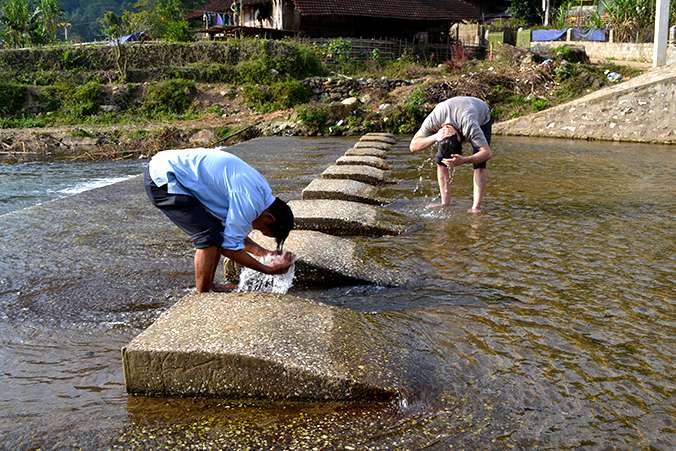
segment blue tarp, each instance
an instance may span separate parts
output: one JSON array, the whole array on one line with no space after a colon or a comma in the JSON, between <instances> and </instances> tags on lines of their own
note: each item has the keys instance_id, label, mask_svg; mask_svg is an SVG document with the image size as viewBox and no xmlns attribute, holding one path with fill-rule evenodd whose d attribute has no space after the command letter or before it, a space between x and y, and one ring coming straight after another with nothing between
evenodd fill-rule
<instances>
[{"instance_id":1,"label":"blue tarp","mask_svg":"<svg viewBox=\"0 0 676 451\"><path fill-rule=\"evenodd\" d=\"M118 40L120 44L125 44L123 43L131 42L140 41L146 37L146 33L144 32L136 32L131 34L119 37ZM108 45L115 45L115 40L111 40Z\"/></svg>"},{"instance_id":2,"label":"blue tarp","mask_svg":"<svg viewBox=\"0 0 676 451\"><path fill-rule=\"evenodd\" d=\"M572 40L577 41L591 41L606 42L606 31L602 29L584 28L572 28Z\"/></svg>"},{"instance_id":3,"label":"blue tarp","mask_svg":"<svg viewBox=\"0 0 676 451\"><path fill-rule=\"evenodd\" d=\"M531 35L531 41L554 41L565 40L567 30L540 29L542 30L532 30Z\"/></svg>"}]
</instances>

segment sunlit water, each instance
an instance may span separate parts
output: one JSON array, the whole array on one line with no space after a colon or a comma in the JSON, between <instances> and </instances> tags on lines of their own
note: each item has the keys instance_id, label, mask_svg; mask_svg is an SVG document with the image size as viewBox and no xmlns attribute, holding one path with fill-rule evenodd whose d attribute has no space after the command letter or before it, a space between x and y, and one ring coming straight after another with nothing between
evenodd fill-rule
<instances>
[{"instance_id":1,"label":"sunlit water","mask_svg":"<svg viewBox=\"0 0 676 451\"><path fill-rule=\"evenodd\" d=\"M471 202L471 169L462 166L455 175L451 208L443 213L424 209L437 196L433 165L421 164L428 155L410 155L403 140L389 159L399 183L380 192L393 200L389 207L406 216L411 227L403 236L365 239L373 258L406 272L420 281L414 288L352 287L315 291L291 289L289 293L364 312L375 336L403 336L412 347L404 371L418 382L419 391L404 404L275 403L194 399L129 397L125 391L119 350L187 292L193 283L192 252L188 240L145 200L140 179L0 215L0 442L4 448L208 447L213 448L450 448L489 449L516 448L672 449L674 441L675 262L674 235L676 160L673 147L496 137L484 213L476 217L465 213ZM256 139L231 149L261 170L284 199L300 198L300 191L350 146L350 139Z\"/></svg>"}]
</instances>

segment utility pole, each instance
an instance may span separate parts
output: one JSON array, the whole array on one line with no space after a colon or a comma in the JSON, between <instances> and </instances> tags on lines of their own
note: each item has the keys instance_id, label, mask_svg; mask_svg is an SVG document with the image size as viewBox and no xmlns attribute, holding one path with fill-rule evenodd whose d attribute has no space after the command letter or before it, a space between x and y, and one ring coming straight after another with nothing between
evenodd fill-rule
<instances>
[{"instance_id":1,"label":"utility pole","mask_svg":"<svg viewBox=\"0 0 676 451\"><path fill-rule=\"evenodd\" d=\"M542 0L542 8L544 16L544 26L548 26L549 24L550 10L550 0Z\"/></svg>"},{"instance_id":2,"label":"utility pole","mask_svg":"<svg viewBox=\"0 0 676 451\"><path fill-rule=\"evenodd\" d=\"M656 3L655 28L654 38L653 59L653 67L661 66L666 64L667 48L667 39L669 23L669 16L670 0L657 0Z\"/></svg>"}]
</instances>

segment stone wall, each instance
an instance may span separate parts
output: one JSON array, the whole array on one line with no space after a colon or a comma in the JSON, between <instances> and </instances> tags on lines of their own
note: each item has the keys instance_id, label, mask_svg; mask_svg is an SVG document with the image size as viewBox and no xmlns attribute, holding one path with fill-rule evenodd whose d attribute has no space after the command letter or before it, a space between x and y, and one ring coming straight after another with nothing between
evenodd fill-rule
<instances>
[{"instance_id":1,"label":"stone wall","mask_svg":"<svg viewBox=\"0 0 676 451\"><path fill-rule=\"evenodd\" d=\"M580 47L584 47L586 52L590 59L595 60L610 60L629 61L644 62L648 63L652 61L653 43L622 43L579 41L554 41L552 42L530 42L530 48L535 51L539 49L549 49L568 45ZM676 46L672 45L667 48L667 64L676 64Z\"/></svg>"},{"instance_id":2,"label":"stone wall","mask_svg":"<svg viewBox=\"0 0 676 451\"><path fill-rule=\"evenodd\" d=\"M571 102L530 115L496 124L493 129L496 134L584 139L676 144L676 66L672 65L659 68L620 84L603 89Z\"/></svg>"}]
</instances>

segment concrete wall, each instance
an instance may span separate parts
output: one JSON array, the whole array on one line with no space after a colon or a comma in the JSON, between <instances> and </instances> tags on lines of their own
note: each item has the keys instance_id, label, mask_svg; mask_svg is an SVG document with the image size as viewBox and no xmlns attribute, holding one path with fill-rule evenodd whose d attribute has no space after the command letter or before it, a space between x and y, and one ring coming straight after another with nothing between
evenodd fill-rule
<instances>
[{"instance_id":1,"label":"concrete wall","mask_svg":"<svg viewBox=\"0 0 676 451\"><path fill-rule=\"evenodd\" d=\"M648 63L652 62L653 43L621 43L578 41L555 41L553 42L531 42L530 46L532 50L554 48L566 45L584 47L586 52L590 59L595 60L610 60L629 61L644 62ZM676 46L670 45L667 50L667 64L676 64Z\"/></svg>"},{"instance_id":2,"label":"concrete wall","mask_svg":"<svg viewBox=\"0 0 676 451\"><path fill-rule=\"evenodd\" d=\"M496 134L583 139L672 144L676 144L676 130L674 126L676 115L676 64L657 68L627 81L599 90L579 99L534 114L495 124L492 131Z\"/></svg>"}]
</instances>

